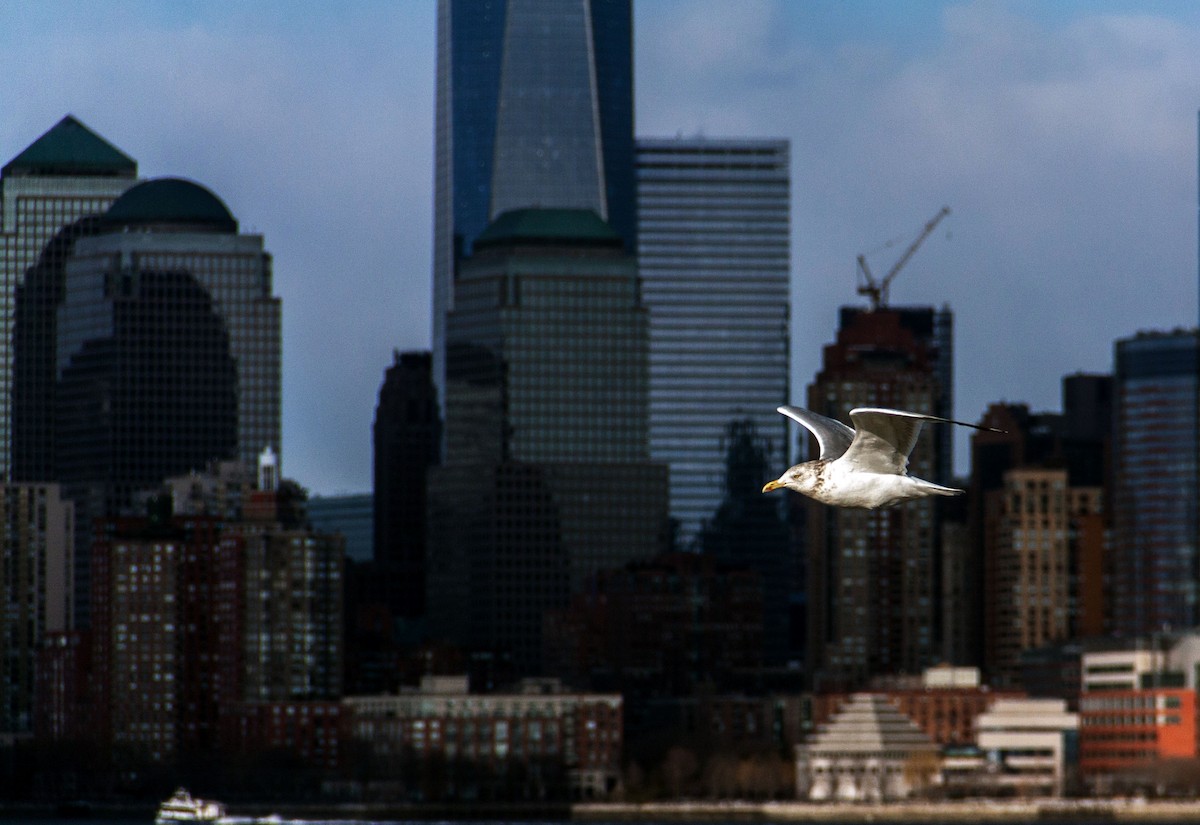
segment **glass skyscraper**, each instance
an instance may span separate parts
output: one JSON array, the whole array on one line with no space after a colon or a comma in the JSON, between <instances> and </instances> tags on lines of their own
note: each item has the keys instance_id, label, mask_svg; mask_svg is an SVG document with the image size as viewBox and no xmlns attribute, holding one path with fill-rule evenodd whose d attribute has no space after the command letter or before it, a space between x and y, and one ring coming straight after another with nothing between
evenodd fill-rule
<instances>
[{"instance_id":1,"label":"glass skyscraper","mask_svg":"<svg viewBox=\"0 0 1200 825\"><path fill-rule=\"evenodd\" d=\"M584 589L594 574L653 556L664 547L667 508L665 467L649 461L647 431L647 316L640 300L636 261L624 251L622 238L592 210L530 209L505 212L477 240L474 253L460 268L456 306L449 315L445 414L446 461L430 471L429 625L436 636L509 662L516 675L540 672L545 611L566 606L570 594Z\"/></svg>"},{"instance_id":2,"label":"glass skyscraper","mask_svg":"<svg viewBox=\"0 0 1200 825\"><path fill-rule=\"evenodd\" d=\"M475 239L502 212L526 207L591 209L608 222L632 253L636 239L633 154L632 10L628 0L439 0L435 167L435 209L433 295L434 378L440 389L445 376L446 315L454 306L457 263L471 253Z\"/></svg>"},{"instance_id":3,"label":"glass skyscraper","mask_svg":"<svg viewBox=\"0 0 1200 825\"><path fill-rule=\"evenodd\" d=\"M235 460L254 467L264 449L281 455L281 305L272 292L271 259L260 235L241 234L229 209L207 189L187 180L164 178L139 183L120 196L104 214L95 233L77 240L65 265L63 296L57 312L56 387L54 430L56 476L76 508L80 552L76 560L76 605L86 608L90 528L94 517L123 514L137 493L156 487L166 478L206 469L215 460Z\"/></svg>"},{"instance_id":4,"label":"glass skyscraper","mask_svg":"<svg viewBox=\"0 0 1200 825\"><path fill-rule=\"evenodd\" d=\"M1200 539L1196 501L1200 488L1197 459L1200 442L1200 332L1191 330L1166 333L1145 333L1115 342L1113 461L1113 630L1129 638L1194 627L1200 622Z\"/></svg>"},{"instance_id":5,"label":"glass skyscraper","mask_svg":"<svg viewBox=\"0 0 1200 825\"><path fill-rule=\"evenodd\" d=\"M787 421L775 408L789 402L790 179L788 142L779 140L639 139L637 143L638 243L644 302L650 313L650 349L651 457L670 465L672 517L678 521L678 543L687 548L720 507L724 494L729 427L750 424L772 468L788 467Z\"/></svg>"},{"instance_id":6,"label":"glass skyscraper","mask_svg":"<svg viewBox=\"0 0 1200 825\"><path fill-rule=\"evenodd\" d=\"M54 374L53 369L57 303L62 299L62 266L76 238L95 230L97 219L117 197L136 182L137 163L69 114L5 165L0 176L0 217L2 221L0 269L0 428L0 479L47 482L54 479L51 431Z\"/></svg>"}]
</instances>

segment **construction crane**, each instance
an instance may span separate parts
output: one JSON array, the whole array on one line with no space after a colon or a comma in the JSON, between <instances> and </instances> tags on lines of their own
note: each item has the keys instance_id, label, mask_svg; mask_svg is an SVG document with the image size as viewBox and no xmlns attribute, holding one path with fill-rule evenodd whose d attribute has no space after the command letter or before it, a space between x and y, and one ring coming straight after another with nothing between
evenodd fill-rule
<instances>
[{"instance_id":1,"label":"construction crane","mask_svg":"<svg viewBox=\"0 0 1200 825\"><path fill-rule=\"evenodd\" d=\"M863 280L857 287L857 294L869 296L872 311L888 307L888 290L890 283L917 250L922 243L950 211L949 206L945 206L925 224L923 230L884 277L880 281L876 281L863 254L857 256L858 271Z\"/></svg>"}]
</instances>

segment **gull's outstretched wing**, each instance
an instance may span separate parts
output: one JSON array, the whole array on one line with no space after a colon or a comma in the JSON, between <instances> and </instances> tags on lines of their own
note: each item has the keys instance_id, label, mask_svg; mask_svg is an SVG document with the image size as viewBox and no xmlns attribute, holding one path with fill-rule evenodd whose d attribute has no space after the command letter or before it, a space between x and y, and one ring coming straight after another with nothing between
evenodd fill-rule
<instances>
[{"instance_id":1,"label":"gull's outstretched wing","mask_svg":"<svg viewBox=\"0 0 1200 825\"><path fill-rule=\"evenodd\" d=\"M820 453L819 458L831 460L839 458L847 451L855 436L855 431L841 422L799 407L787 406L779 406L777 410L805 427L816 437Z\"/></svg>"},{"instance_id":2,"label":"gull's outstretched wing","mask_svg":"<svg viewBox=\"0 0 1200 825\"><path fill-rule=\"evenodd\" d=\"M930 415L883 408L857 408L850 411L850 416L855 425L854 440L846 451L844 458L858 469L878 473L904 474L907 468L908 458L915 444L923 423L927 421L960 425L988 431L1003 432L992 428Z\"/></svg>"}]
</instances>

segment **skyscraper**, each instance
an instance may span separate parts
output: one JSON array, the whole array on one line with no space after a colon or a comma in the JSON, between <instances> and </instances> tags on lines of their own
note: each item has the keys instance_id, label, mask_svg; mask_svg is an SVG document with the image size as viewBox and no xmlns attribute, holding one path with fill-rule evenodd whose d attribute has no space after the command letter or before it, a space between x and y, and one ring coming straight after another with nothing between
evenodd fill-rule
<instances>
[{"instance_id":1,"label":"skyscraper","mask_svg":"<svg viewBox=\"0 0 1200 825\"><path fill-rule=\"evenodd\" d=\"M475 240L501 212L527 207L591 209L610 224L632 253L636 240L633 127L632 13L630 0L439 0L436 114L433 295L434 381L441 390L445 373L447 314L454 306L457 263L472 252Z\"/></svg>"},{"instance_id":2,"label":"skyscraper","mask_svg":"<svg viewBox=\"0 0 1200 825\"><path fill-rule=\"evenodd\" d=\"M639 139L637 143L638 243L644 302L650 313L651 458L669 464L671 479L671 516L678 521L677 543L683 548L692 543L723 502L726 471L725 435L732 424L751 424L770 466L786 466L789 459L787 421L774 410L789 400L790 183L788 142L771 140ZM784 554L783 546L769 552Z\"/></svg>"},{"instance_id":3,"label":"skyscraper","mask_svg":"<svg viewBox=\"0 0 1200 825\"><path fill-rule=\"evenodd\" d=\"M810 672L818 684L853 688L864 685L872 676L919 672L941 660L941 615L940 514L938 501L929 498L878 511L840 509L808 503L808 652ZM844 312L836 342L825 347L822 368L808 390L808 408L845 422L851 408L873 406L941 414L940 368L950 356L936 349L933 339L913 333L912 312L933 316L934 310L884 309ZM908 461L912 475L933 479L941 463L942 441L923 431Z\"/></svg>"},{"instance_id":4,"label":"skyscraper","mask_svg":"<svg viewBox=\"0 0 1200 825\"><path fill-rule=\"evenodd\" d=\"M1200 491L1198 457L1200 441L1200 335L1194 330L1142 334L1115 342L1113 458L1113 629L1129 639L1200 624L1200 580L1196 571L1200 560L1200 541L1196 497Z\"/></svg>"},{"instance_id":5,"label":"skyscraper","mask_svg":"<svg viewBox=\"0 0 1200 825\"><path fill-rule=\"evenodd\" d=\"M652 556L663 547L666 522L666 468L648 461L647 317L640 298L636 264L617 233L592 210L531 209L504 213L476 241L473 255L460 266L456 304L448 319L447 379L445 391L446 461L430 474L429 619L435 633L467 648L510 658L519 673L540 671L543 613L566 605L569 594L582 588L593 573Z\"/></svg>"},{"instance_id":6,"label":"skyscraper","mask_svg":"<svg viewBox=\"0 0 1200 825\"><path fill-rule=\"evenodd\" d=\"M381 386L374 424L374 563L371 573L376 594L389 606L394 617L419 618L425 616L425 562L427 538L427 498L426 472L439 461L442 424L433 381L431 355L426 352L397 352Z\"/></svg>"},{"instance_id":7,"label":"skyscraper","mask_svg":"<svg viewBox=\"0 0 1200 825\"><path fill-rule=\"evenodd\" d=\"M271 264L261 236L239 234L237 222L217 196L191 181L167 178L142 182L125 193L104 213L98 233L77 241L65 267L64 297L58 312L54 432L57 476L75 506L82 548L87 548L92 517L122 513L138 491L157 486L164 478L206 468L215 459L232 459L254 467L265 448L280 456L281 307L272 290ZM77 608L86 608L87 553L77 554Z\"/></svg>"},{"instance_id":8,"label":"skyscraper","mask_svg":"<svg viewBox=\"0 0 1200 825\"><path fill-rule=\"evenodd\" d=\"M62 297L63 264L76 238L95 230L96 220L120 194L136 182L137 163L69 114L6 164L0 174L0 219L2 223L0 269L0 368L0 479L47 482L53 480L53 457L50 433L53 415L56 308Z\"/></svg>"}]
</instances>

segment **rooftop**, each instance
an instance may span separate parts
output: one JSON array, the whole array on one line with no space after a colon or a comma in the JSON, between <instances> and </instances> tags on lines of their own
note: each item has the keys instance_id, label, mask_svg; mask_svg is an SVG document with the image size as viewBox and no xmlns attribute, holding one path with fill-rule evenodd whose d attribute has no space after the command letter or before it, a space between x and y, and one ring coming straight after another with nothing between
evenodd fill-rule
<instances>
[{"instance_id":1,"label":"rooftop","mask_svg":"<svg viewBox=\"0 0 1200 825\"><path fill-rule=\"evenodd\" d=\"M505 242L521 242L537 244L581 244L611 246L619 246L623 243L619 234L594 211L589 209L561 209L525 208L505 212L496 217L474 242L475 249Z\"/></svg>"},{"instance_id":2,"label":"rooftop","mask_svg":"<svg viewBox=\"0 0 1200 825\"><path fill-rule=\"evenodd\" d=\"M193 230L234 233L238 232L238 224L226 205L208 189L194 182L179 178L158 178L145 181L130 188L114 202L104 216L104 222L114 227L134 227L156 225L177 226Z\"/></svg>"},{"instance_id":3,"label":"rooftop","mask_svg":"<svg viewBox=\"0 0 1200 825\"><path fill-rule=\"evenodd\" d=\"M2 174L8 176L42 175L51 176L116 177L136 177L137 167L136 162L85 126L72 115L67 115L3 167Z\"/></svg>"}]
</instances>

